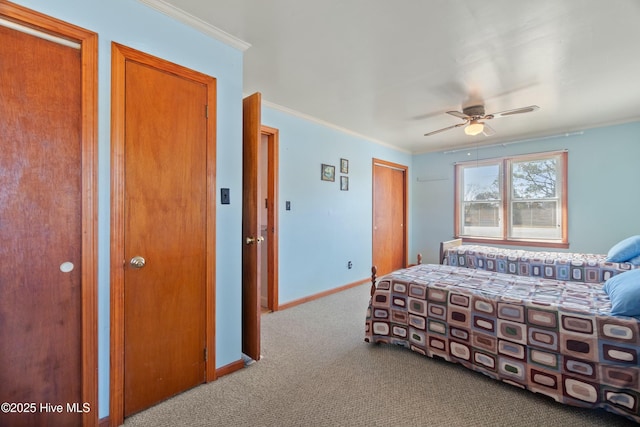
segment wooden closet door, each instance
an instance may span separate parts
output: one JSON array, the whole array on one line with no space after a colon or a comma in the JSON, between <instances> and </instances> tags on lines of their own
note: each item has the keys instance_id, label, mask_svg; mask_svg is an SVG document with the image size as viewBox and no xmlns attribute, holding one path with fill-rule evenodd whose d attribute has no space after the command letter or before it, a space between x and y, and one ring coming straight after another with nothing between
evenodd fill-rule
<instances>
[{"instance_id":1,"label":"wooden closet door","mask_svg":"<svg viewBox=\"0 0 640 427\"><path fill-rule=\"evenodd\" d=\"M205 346L207 191L207 86L130 59L126 64L125 143L125 292L125 329L124 368L125 417L205 381ZM144 266L135 266L129 260L141 256L145 261Z\"/></svg>"},{"instance_id":2,"label":"wooden closet door","mask_svg":"<svg viewBox=\"0 0 640 427\"><path fill-rule=\"evenodd\" d=\"M82 414L67 410L67 403L79 403L82 410L81 275L82 253L82 109L81 54L80 50L7 28L0 27L0 179L0 347L0 402L36 403L35 411L21 414L0 412L0 425L21 426L56 425L72 426L82 424ZM51 413L41 410L40 403L63 404L62 413Z\"/></svg>"},{"instance_id":3,"label":"wooden closet door","mask_svg":"<svg viewBox=\"0 0 640 427\"><path fill-rule=\"evenodd\" d=\"M111 43L112 89L111 235L111 333L109 417L113 426L122 424L125 417L201 383L216 379L215 361L216 169L216 81L213 77L117 43ZM137 257L144 257L145 263L130 262Z\"/></svg>"},{"instance_id":4,"label":"wooden closet door","mask_svg":"<svg viewBox=\"0 0 640 427\"><path fill-rule=\"evenodd\" d=\"M406 242L407 238L406 225L406 178L407 170L405 166L395 164L374 159L373 166L373 263L377 268L378 275L383 275L398 269L406 267Z\"/></svg>"}]
</instances>

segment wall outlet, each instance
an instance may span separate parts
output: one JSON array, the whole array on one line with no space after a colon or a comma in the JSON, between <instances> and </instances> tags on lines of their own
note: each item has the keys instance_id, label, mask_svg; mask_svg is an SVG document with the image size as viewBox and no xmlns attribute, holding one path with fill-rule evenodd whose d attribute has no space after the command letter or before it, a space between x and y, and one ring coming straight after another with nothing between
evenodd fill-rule
<instances>
[{"instance_id":1,"label":"wall outlet","mask_svg":"<svg viewBox=\"0 0 640 427\"><path fill-rule=\"evenodd\" d=\"M351 269L353 265L352 262L353 261L348 261L347 266L348 269Z\"/></svg>"}]
</instances>

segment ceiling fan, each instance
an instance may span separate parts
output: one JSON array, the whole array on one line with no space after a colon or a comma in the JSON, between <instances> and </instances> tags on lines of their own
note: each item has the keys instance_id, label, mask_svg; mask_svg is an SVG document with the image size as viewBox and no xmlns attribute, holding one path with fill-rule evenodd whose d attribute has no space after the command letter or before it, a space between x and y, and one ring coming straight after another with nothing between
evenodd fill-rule
<instances>
[{"instance_id":1,"label":"ceiling fan","mask_svg":"<svg viewBox=\"0 0 640 427\"><path fill-rule=\"evenodd\" d=\"M477 135L482 133L486 136L490 136L495 134L495 130L483 121L491 119L536 111L539 107L535 105L489 114L485 114L484 105L473 105L463 108L463 112L455 111L448 111L446 113L464 120L464 122L427 133L423 136L429 136L451 129L467 125L464 130L466 135Z\"/></svg>"}]
</instances>

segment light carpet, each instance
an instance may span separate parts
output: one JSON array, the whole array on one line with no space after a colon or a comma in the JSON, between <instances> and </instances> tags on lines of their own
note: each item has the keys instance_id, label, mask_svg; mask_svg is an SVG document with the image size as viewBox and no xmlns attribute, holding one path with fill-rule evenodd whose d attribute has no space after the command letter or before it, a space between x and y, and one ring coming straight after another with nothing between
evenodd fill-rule
<instances>
[{"instance_id":1,"label":"light carpet","mask_svg":"<svg viewBox=\"0 0 640 427\"><path fill-rule=\"evenodd\" d=\"M233 426L269 427L340 426L614 426L638 425L622 417L599 410L583 409L561 405L548 398L493 380L459 365L429 358L399 347L367 344L363 341L366 310L369 298L369 283L282 311L262 315L262 359L236 372L183 393L125 420L126 427Z\"/></svg>"}]
</instances>

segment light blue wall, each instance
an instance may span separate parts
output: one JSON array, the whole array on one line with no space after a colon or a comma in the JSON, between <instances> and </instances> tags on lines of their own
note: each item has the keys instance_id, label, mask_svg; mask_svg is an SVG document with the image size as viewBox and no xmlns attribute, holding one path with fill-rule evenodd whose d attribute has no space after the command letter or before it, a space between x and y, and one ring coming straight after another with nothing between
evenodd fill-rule
<instances>
[{"instance_id":1,"label":"light blue wall","mask_svg":"<svg viewBox=\"0 0 640 427\"><path fill-rule=\"evenodd\" d=\"M372 159L377 158L411 167L410 155L272 108L262 107L262 124L279 129L280 146L279 205L279 265L279 303L283 304L370 277L372 258ZM340 158L349 159L349 191L340 191ZM336 182L329 182L320 180L321 163L336 165ZM285 211L285 201L291 201L291 211ZM348 260L353 262L353 269L347 269Z\"/></svg>"},{"instance_id":2,"label":"light blue wall","mask_svg":"<svg viewBox=\"0 0 640 427\"><path fill-rule=\"evenodd\" d=\"M99 118L98 237L99 337L99 418L107 416L109 408L109 325L110 173L110 88L111 41L114 41L193 69L217 78L217 187L231 188L233 200L239 200L242 188L242 127L242 53L199 32L177 22L133 0L58 0L54 2L42 0L17 0L18 4L98 33L99 37ZM216 205L217 234L216 261L216 366L220 367L240 359L241 351L241 203L237 202L228 205Z\"/></svg>"},{"instance_id":3,"label":"light blue wall","mask_svg":"<svg viewBox=\"0 0 640 427\"><path fill-rule=\"evenodd\" d=\"M568 149L568 215L570 252L606 253L613 244L626 237L640 233L638 214L640 210L640 166L640 122L626 124L585 130L582 134L543 139L481 149L471 149L454 153L431 153L414 156L412 172L413 188L412 196L413 202L412 219L413 226L412 253L422 252L426 262L437 262L439 242L453 238L453 189L454 183L453 166L455 162L498 157L520 154Z\"/></svg>"}]
</instances>

